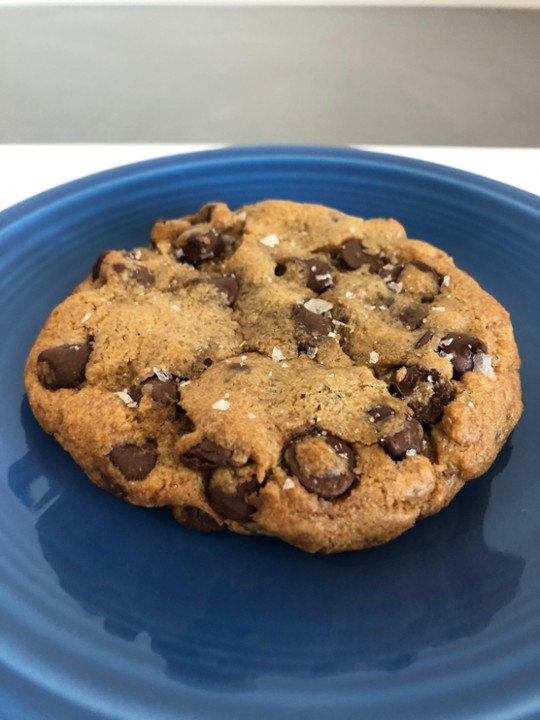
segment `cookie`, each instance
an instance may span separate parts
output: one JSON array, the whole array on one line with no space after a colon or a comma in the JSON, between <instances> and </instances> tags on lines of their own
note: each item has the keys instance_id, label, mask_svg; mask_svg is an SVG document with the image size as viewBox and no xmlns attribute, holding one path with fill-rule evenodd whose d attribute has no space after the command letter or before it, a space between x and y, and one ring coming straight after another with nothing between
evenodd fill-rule
<instances>
[{"instance_id":1,"label":"cookie","mask_svg":"<svg viewBox=\"0 0 540 720\"><path fill-rule=\"evenodd\" d=\"M205 533L226 528L241 534L275 536L306 551L328 553L365 548L386 542L447 505L465 483L488 470L522 412L519 361L508 313L442 251L422 241L408 239L402 226L394 220L356 218L322 206L268 200L233 212L223 203L209 204L190 217L155 222L149 247L101 253L90 274L50 316L30 352L24 373L28 397L37 421L58 440L97 485L134 504L150 507L169 506L178 522Z\"/></svg>"}]
</instances>

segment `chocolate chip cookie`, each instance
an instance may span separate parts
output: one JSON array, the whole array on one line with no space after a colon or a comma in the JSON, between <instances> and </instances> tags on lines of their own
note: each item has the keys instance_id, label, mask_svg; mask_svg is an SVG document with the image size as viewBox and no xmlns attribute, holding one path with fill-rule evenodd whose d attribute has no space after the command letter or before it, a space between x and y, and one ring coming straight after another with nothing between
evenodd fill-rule
<instances>
[{"instance_id":1,"label":"chocolate chip cookie","mask_svg":"<svg viewBox=\"0 0 540 720\"><path fill-rule=\"evenodd\" d=\"M422 241L408 239L402 226L394 220L356 218L322 206L268 200L233 211L222 203L208 204L192 216L155 222L149 247L102 252L89 275L51 315L36 340L26 363L25 378L30 404L39 423L58 440L97 485L136 505L171 507L177 521L204 533L227 528L238 533L276 536L306 551L327 553L364 548L386 542L447 505L466 481L487 471L522 413L518 356L508 313L440 250Z\"/></svg>"}]
</instances>

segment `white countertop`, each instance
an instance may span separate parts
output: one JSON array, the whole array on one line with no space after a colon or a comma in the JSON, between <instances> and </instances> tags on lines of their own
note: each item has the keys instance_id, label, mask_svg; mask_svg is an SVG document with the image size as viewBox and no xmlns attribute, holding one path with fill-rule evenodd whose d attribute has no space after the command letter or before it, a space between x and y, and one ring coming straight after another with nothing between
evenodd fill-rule
<instances>
[{"instance_id":1,"label":"white countertop","mask_svg":"<svg viewBox=\"0 0 540 720\"><path fill-rule=\"evenodd\" d=\"M185 152L190 152L223 147L219 144L135 144L86 144L10 145L0 145L0 210L50 188L86 175L133 162ZM530 192L540 196L540 148L493 148L373 146L354 146L359 148L405 156L439 163L485 176Z\"/></svg>"}]
</instances>

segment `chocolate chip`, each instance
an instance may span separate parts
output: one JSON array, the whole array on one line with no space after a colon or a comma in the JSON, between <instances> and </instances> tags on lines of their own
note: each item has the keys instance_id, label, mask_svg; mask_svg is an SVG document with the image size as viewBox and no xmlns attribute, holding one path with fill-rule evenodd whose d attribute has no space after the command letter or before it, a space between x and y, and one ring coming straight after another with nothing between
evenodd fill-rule
<instances>
[{"instance_id":1,"label":"chocolate chip","mask_svg":"<svg viewBox=\"0 0 540 720\"><path fill-rule=\"evenodd\" d=\"M487 353L487 346L483 341L471 335L456 333L448 333L441 341L437 349L439 355L444 356L449 355L453 368L453 375L454 379L460 379L465 372L473 370L474 366L473 357L478 353Z\"/></svg>"},{"instance_id":2,"label":"chocolate chip","mask_svg":"<svg viewBox=\"0 0 540 720\"><path fill-rule=\"evenodd\" d=\"M95 281L99 278L102 264L105 258L109 254L110 250L105 250L98 256L92 269L92 280Z\"/></svg>"},{"instance_id":3,"label":"chocolate chip","mask_svg":"<svg viewBox=\"0 0 540 720\"><path fill-rule=\"evenodd\" d=\"M217 521L208 513L197 507L191 505L187 505L178 509L177 514L182 524L194 530L207 533L221 530L221 527Z\"/></svg>"},{"instance_id":4,"label":"chocolate chip","mask_svg":"<svg viewBox=\"0 0 540 720\"><path fill-rule=\"evenodd\" d=\"M115 272L120 274L120 273L124 272L127 268L127 266L123 263L113 263L112 266L112 270Z\"/></svg>"},{"instance_id":5,"label":"chocolate chip","mask_svg":"<svg viewBox=\"0 0 540 720\"><path fill-rule=\"evenodd\" d=\"M383 404L375 407L368 412L370 416L374 422L379 422L387 419L395 415L395 411L392 407Z\"/></svg>"},{"instance_id":6,"label":"chocolate chip","mask_svg":"<svg viewBox=\"0 0 540 720\"><path fill-rule=\"evenodd\" d=\"M316 258L310 258L302 260L306 271L306 286L318 294L321 294L333 285L332 269L329 264Z\"/></svg>"},{"instance_id":7,"label":"chocolate chip","mask_svg":"<svg viewBox=\"0 0 540 720\"><path fill-rule=\"evenodd\" d=\"M421 453L423 444L422 441L423 436L422 429L419 423L413 419L407 416L404 429L390 436L383 436L380 440L381 445L387 454L394 460L398 461L403 460L409 454L414 454Z\"/></svg>"},{"instance_id":8,"label":"chocolate chip","mask_svg":"<svg viewBox=\"0 0 540 720\"><path fill-rule=\"evenodd\" d=\"M302 305L298 304L293 306L291 315L294 322L298 327L310 334L316 336L326 336L332 331L333 327L332 321L328 318L320 314L309 311Z\"/></svg>"},{"instance_id":9,"label":"chocolate chip","mask_svg":"<svg viewBox=\"0 0 540 720\"><path fill-rule=\"evenodd\" d=\"M392 394L404 399L407 404L413 411L416 419L424 425L433 424L438 422L446 405L454 399L454 393L450 382L436 370L427 370L421 369L417 366L410 366L405 369L405 374L398 381L397 376L401 371L397 372L389 386L389 390Z\"/></svg>"},{"instance_id":10,"label":"chocolate chip","mask_svg":"<svg viewBox=\"0 0 540 720\"><path fill-rule=\"evenodd\" d=\"M165 406L170 405L175 405L179 399L178 384L173 380L167 380L163 381L156 378L152 380L152 396L153 400L160 404Z\"/></svg>"},{"instance_id":11,"label":"chocolate chip","mask_svg":"<svg viewBox=\"0 0 540 720\"><path fill-rule=\"evenodd\" d=\"M422 347L430 341L433 336L433 332L429 330L428 330L421 336L415 344L413 348L418 349Z\"/></svg>"},{"instance_id":12,"label":"chocolate chip","mask_svg":"<svg viewBox=\"0 0 540 720\"><path fill-rule=\"evenodd\" d=\"M109 454L109 458L111 462L122 474L129 481L140 481L146 478L156 464L157 458L156 445L154 441L147 441L143 447L133 444L125 444L114 447Z\"/></svg>"},{"instance_id":13,"label":"chocolate chip","mask_svg":"<svg viewBox=\"0 0 540 720\"><path fill-rule=\"evenodd\" d=\"M136 283L145 287L149 287L155 285L155 277L152 272L148 270L145 266L138 266L130 271L130 276Z\"/></svg>"},{"instance_id":14,"label":"chocolate chip","mask_svg":"<svg viewBox=\"0 0 540 720\"><path fill-rule=\"evenodd\" d=\"M186 243L181 249L183 254L179 255L179 260L187 262L193 265L197 265L205 261L215 259L221 255L225 248L222 236L213 229L205 233L196 232L189 235Z\"/></svg>"},{"instance_id":15,"label":"chocolate chip","mask_svg":"<svg viewBox=\"0 0 540 720\"><path fill-rule=\"evenodd\" d=\"M208 495L209 503L215 511L229 519L239 522L247 522L255 511L257 509L246 500L246 496L253 493L259 488L259 484L255 478L239 484L233 493L227 493L222 487L211 485L208 489Z\"/></svg>"},{"instance_id":16,"label":"chocolate chip","mask_svg":"<svg viewBox=\"0 0 540 720\"><path fill-rule=\"evenodd\" d=\"M442 277L435 268L420 260L412 260L402 264L396 265L390 272L391 277L394 281L398 280L401 274L407 266L412 266L421 271L430 274L435 278L436 282L440 285L442 281Z\"/></svg>"},{"instance_id":17,"label":"chocolate chip","mask_svg":"<svg viewBox=\"0 0 540 720\"><path fill-rule=\"evenodd\" d=\"M337 437L327 434L318 433L293 440L284 451L284 461L290 471L308 491L313 492L325 499L334 499L344 494L354 484L355 476L353 472L354 460L354 453L352 447ZM325 445L329 447L332 451L324 450Z\"/></svg>"},{"instance_id":18,"label":"chocolate chip","mask_svg":"<svg viewBox=\"0 0 540 720\"><path fill-rule=\"evenodd\" d=\"M179 399L179 392L177 383L173 380L161 380L155 376L145 380L138 385L131 386L128 391L131 398L137 403L141 401L144 387L151 387L151 396L154 401L164 406L171 405L176 405Z\"/></svg>"},{"instance_id":19,"label":"chocolate chip","mask_svg":"<svg viewBox=\"0 0 540 720\"><path fill-rule=\"evenodd\" d=\"M395 373L389 387L391 393L401 398L411 395L418 383L426 376L425 371L421 370L417 365L406 367L401 369L405 372L400 373L401 377L398 381L397 377L397 373Z\"/></svg>"},{"instance_id":20,"label":"chocolate chip","mask_svg":"<svg viewBox=\"0 0 540 720\"><path fill-rule=\"evenodd\" d=\"M350 238L343 243L339 250L338 257L346 267L353 270L357 269L363 265L368 265L371 272L378 273L385 263L385 259L379 256L371 255L366 253L361 242L355 238Z\"/></svg>"},{"instance_id":21,"label":"chocolate chip","mask_svg":"<svg viewBox=\"0 0 540 720\"><path fill-rule=\"evenodd\" d=\"M38 376L43 386L50 390L56 390L62 388L79 388L85 379L86 368L92 348L89 342L79 344L63 345L47 349L41 352L37 359L37 368Z\"/></svg>"},{"instance_id":22,"label":"chocolate chip","mask_svg":"<svg viewBox=\"0 0 540 720\"><path fill-rule=\"evenodd\" d=\"M282 263L278 263L275 267L274 272L275 276L281 277L282 276L286 273L287 268L286 264Z\"/></svg>"},{"instance_id":23,"label":"chocolate chip","mask_svg":"<svg viewBox=\"0 0 540 720\"><path fill-rule=\"evenodd\" d=\"M414 305L403 308L398 316L400 320L409 330L415 330L422 326L424 320L428 313L427 309L421 305Z\"/></svg>"},{"instance_id":24,"label":"chocolate chip","mask_svg":"<svg viewBox=\"0 0 540 720\"><path fill-rule=\"evenodd\" d=\"M205 472L228 464L232 456L232 451L223 447L209 439L204 438L198 445L193 447L181 456L183 464L192 469L201 472Z\"/></svg>"},{"instance_id":25,"label":"chocolate chip","mask_svg":"<svg viewBox=\"0 0 540 720\"><path fill-rule=\"evenodd\" d=\"M237 278L233 275L228 275L230 276L215 277L208 279L207 282L213 285L226 296L228 305L232 306L235 302L238 296L239 290L239 284Z\"/></svg>"}]
</instances>

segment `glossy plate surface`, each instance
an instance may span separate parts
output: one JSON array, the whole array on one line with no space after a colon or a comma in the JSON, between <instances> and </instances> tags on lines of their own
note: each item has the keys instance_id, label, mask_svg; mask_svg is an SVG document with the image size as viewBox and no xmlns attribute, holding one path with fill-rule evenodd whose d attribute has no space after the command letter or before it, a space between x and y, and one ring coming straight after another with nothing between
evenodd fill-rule
<instances>
[{"instance_id":1,"label":"glossy plate surface","mask_svg":"<svg viewBox=\"0 0 540 720\"><path fill-rule=\"evenodd\" d=\"M0 449L0 715L1 719L214 720L365 718L372 720L445 719L520 720L540 718L540 401L539 394L540 322L540 201L537 197L476 176L417 161L343 149L283 147L231 149L150 161L92 176L39 195L0 214L1 362ZM145 244L154 219L187 214L211 199L234 206L270 197L323 203L357 216L396 216L410 233L445 249L511 312L523 362L525 414L488 475L467 485L449 508L382 548L331 557L312 557L269 538L250 539L225 533L203 536L176 525L167 512L133 508L94 487L60 447L36 425L25 399L21 373L26 355L48 312L86 275L101 249Z\"/></svg>"}]
</instances>

